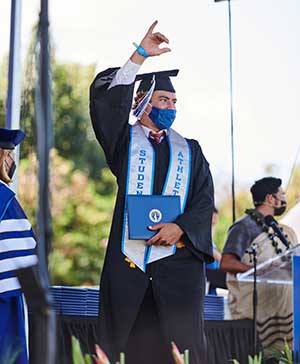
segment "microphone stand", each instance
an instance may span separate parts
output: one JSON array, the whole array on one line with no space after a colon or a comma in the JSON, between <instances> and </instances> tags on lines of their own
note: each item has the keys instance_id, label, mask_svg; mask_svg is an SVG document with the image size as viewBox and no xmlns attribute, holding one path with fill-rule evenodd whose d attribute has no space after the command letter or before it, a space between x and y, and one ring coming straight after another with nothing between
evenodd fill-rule
<instances>
[{"instance_id":1,"label":"microphone stand","mask_svg":"<svg viewBox=\"0 0 300 364\"><path fill-rule=\"evenodd\" d=\"M257 244L253 244L251 247L246 250L246 251L250 256L250 263L253 262L253 266L254 270L253 275L253 336L254 350L254 354L256 355L258 354L258 350L257 329L257 307L258 303L257 284Z\"/></svg>"}]
</instances>

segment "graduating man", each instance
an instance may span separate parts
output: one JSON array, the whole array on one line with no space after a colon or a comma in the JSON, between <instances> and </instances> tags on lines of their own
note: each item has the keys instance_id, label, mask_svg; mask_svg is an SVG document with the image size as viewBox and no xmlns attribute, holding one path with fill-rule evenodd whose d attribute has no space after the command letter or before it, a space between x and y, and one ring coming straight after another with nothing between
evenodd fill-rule
<instances>
[{"instance_id":1,"label":"graduating man","mask_svg":"<svg viewBox=\"0 0 300 364\"><path fill-rule=\"evenodd\" d=\"M126 364L141 363L164 364L172 362L171 341L175 342L181 351L189 348L191 364L205 363L206 345L203 328L203 307L205 283L204 262L212 262L211 221L214 203L213 194L213 185L208 163L204 157L197 141L183 138L171 128L176 112L176 93L169 77L177 76L178 70L136 76L146 58L160 55L171 50L158 47L169 40L162 34L153 30L158 22L154 22L132 56L122 68L112 68L98 74L91 86L90 95L90 113L95 134L105 153L107 162L118 183L118 193L100 287L99 343L108 354L113 363L117 360L121 351L126 352ZM181 214L173 222L156 224L148 227L157 233L147 241L130 239L128 233L128 222L127 195L180 195ZM134 125L129 125L135 80L141 80L133 107Z\"/></svg>"}]
</instances>

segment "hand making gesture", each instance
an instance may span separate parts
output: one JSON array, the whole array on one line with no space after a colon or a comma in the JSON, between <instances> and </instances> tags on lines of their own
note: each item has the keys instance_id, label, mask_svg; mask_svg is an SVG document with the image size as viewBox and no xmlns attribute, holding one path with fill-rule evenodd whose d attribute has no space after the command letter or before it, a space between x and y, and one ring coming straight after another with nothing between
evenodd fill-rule
<instances>
[{"instance_id":1,"label":"hand making gesture","mask_svg":"<svg viewBox=\"0 0 300 364\"><path fill-rule=\"evenodd\" d=\"M154 32L154 29L158 22L159 21L155 21L150 27L147 32L140 44L140 46L145 53L145 55L150 56L148 57L158 56L164 53L172 51L171 50L171 49L167 47L160 48L159 46L163 43L169 43L169 41L167 37L159 32ZM138 48L133 54L131 58L132 61L139 64L142 64L146 57L140 53Z\"/></svg>"}]
</instances>

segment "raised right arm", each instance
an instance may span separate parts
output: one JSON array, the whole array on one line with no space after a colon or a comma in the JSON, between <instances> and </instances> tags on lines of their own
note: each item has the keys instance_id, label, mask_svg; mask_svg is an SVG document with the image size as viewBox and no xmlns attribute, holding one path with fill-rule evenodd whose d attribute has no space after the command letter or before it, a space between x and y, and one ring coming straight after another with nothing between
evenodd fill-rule
<instances>
[{"instance_id":1,"label":"raised right arm","mask_svg":"<svg viewBox=\"0 0 300 364\"><path fill-rule=\"evenodd\" d=\"M93 127L97 138L105 153L108 164L112 168L118 159L120 150L129 139L129 127L128 123L132 102L135 76L140 66L145 61L145 57L135 51L122 69L112 68L98 74L91 86L90 91L90 111ZM158 56L171 50L168 48L159 48L162 43L168 43L169 41L163 34L153 31L158 21L155 21L150 27L140 44L150 57Z\"/></svg>"}]
</instances>

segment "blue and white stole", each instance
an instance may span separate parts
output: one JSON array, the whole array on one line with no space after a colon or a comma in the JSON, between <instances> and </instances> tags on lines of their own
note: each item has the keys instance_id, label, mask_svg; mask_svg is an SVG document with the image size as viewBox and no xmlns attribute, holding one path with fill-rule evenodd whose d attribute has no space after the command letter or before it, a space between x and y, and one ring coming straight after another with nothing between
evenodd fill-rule
<instances>
[{"instance_id":1,"label":"blue and white stole","mask_svg":"<svg viewBox=\"0 0 300 364\"><path fill-rule=\"evenodd\" d=\"M36 242L32 228L23 210L16 199L15 194L7 185L0 181L0 297L11 297L20 294L20 284L15 274L15 270L31 266L37 264L37 257L35 253Z\"/></svg>"},{"instance_id":2,"label":"blue and white stole","mask_svg":"<svg viewBox=\"0 0 300 364\"><path fill-rule=\"evenodd\" d=\"M129 148L127 177L126 194L149 195L153 194L153 188L155 168L155 151L139 123L137 123L130 128L131 134ZM169 129L167 138L170 150L170 159L168 172L162 193L164 195L176 195L180 196L181 210L183 214L188 194L191 169L191 155L189 146L186 140L172 129ZM147 264L174 254L176 250L176 244L173 246L145 246L145 240L135 240L129 239L128 228L128 215L125 201L122 241L122 252L145 273Z\"/></svg>"}]
</instances>

